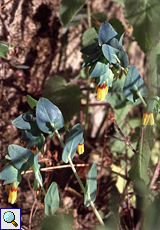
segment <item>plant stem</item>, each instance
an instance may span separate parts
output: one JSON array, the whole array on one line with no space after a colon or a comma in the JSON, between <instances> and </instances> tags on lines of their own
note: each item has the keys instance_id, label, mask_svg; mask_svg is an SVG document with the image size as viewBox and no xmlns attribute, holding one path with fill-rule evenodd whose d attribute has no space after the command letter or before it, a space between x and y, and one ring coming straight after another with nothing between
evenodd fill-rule
<instances>
[{"instance_id":1,"label":"plant stem","mask_svg":"<svg viewBox=\"0 0 160 230\"><path fill-rule=\"evenodd\" d=\"M84 193L85 195L85 189L78 175L74 166L70 157L69 155L68 159L69 163L71 166L73 172L78 181L80 186ZM102 219L94 205L94 204L90 199L90 204L93 210L93 211L95 214L101 225L104 226L104 223Z\"/></svg>"},{"instance_id":2,"label":"plant stem","mask_svg":"<svg viewBox=\"0 0 160 230\"><path fill-rule=\"evenodd\" d=\"M71 156L68 156L68 160L74 174L79 183L80 186L84 193L85 193L85 189L78 175L74 166L70 157Z\"/></svg>"},{"instance_id":3,"label":"plant stem","mask_svg":"<svg viewBox=\"0 0 160 230\"><path fill-rule=\"evenodd\" d=\"M46 192L44 188L41 180L39 176L38 171L36 171L36 173L33 167L31 167L33 171L36 176L35 178L37 179L39 183L44 194L45 196L46 194Z\"/></svg>"},{"instance_id":4,"label":"plant stem","mask_svg":"<svg viewBox=\"0 0 160 230\"><path fill-rule=\"evenodd\" d=\"M87 90L87 94L86 99L87 103L86 101L86 108L85 113L86 117L85 117L84 132L84 137L85 141L87 138L88 122L88 118L89 104L89 100L90 90ZM87 2L87 12L88 24L88 28L91 28L91 7L90 9L91 1L89 0ZM90 84L90 79L89 72L89 68L86 69L87 74L86 75L89 86Z\"/></svg>"},{"instance_id":5,"label":"plant stem","mask_svg":"<svg viewBox=\"0 0 160 230\"><path fill-rule=\"evenodd\" d=\"M102 226L105 226L103 221L97 210L94 205L94 204L90 199L90 204L93 210L93 211L95 214L97 218Z\"/></svg>"},{"instance_id":6,"label":"plant stem","mask_svg":"<svg viewBox=\"0 0 160 230\"><path fill-rule=\"evenodd\" d=\"M68 157L68 161L75 176L84 194L85 194L85 188L81 180L78 175L73 163L72 162L71 158L70 157L69 155ZM93 210L93 211L95 214L101 225L104 226L104 223L97 210L94 205L94 204L90 199L90 204ZM63 141L62 141L58 131L56 130L55 129L55 134L56 134L63 148L64 148L64 144Z\"/></svg>"},{"instance_id":7,"label":"plant stem","mask_svg":"<svg viewBox=\"0 0 160 230\"><path fill-rule=\"evenodd\" d=\"M62 140L58 131L59 130L55 130L55 134L56 134L63 148L64 148L64 144Z\"/></svg>"},{"instance_id":8,"label":"plant stem","mask_svg":"<svg viewBox=\"0 0 160 230\"><path fill-rule=\"evenodd\" d=\"M147 105L142 96L140 92L141 91L137 91L137 94L141 101L145 108L146 106L147 108Z\"/></svg>"}]
</instances>

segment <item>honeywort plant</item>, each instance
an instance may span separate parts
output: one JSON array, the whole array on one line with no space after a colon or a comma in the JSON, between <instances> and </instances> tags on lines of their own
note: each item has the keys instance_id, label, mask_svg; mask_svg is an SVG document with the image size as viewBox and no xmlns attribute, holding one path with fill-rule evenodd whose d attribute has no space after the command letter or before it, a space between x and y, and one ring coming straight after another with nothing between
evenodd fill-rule
<instances>
[{"instance_id":1,"label":"honeywort plant","mask_svg":"<svg viewBox=\"0 0 160 230\"><path fill-rule=\"evenodd\" d=\"M49 216L54 214L57 210L59 206L59 197L57 184L54 181L50 186L47 192L45 191L38 161L38 152L43 152L43 148L45 143L45 138L44 133L49 134L52 138L53 134L57 136L63 148L62 158L65 163L69 163L75 175L84 194L84 202L85 206L91 206L101 225L104 225L103 221L96 209L93 203L96 199L97 185L97 170L95 162L92 166L87 177L86 185L84 186L81 181L72 162L77 149L80 154L82 154L84 150L83 128L80 124L76 124L70 131L64 125L64 121L63 116L58 107L53 104L46 98L42 98L37 101L28 95L26 99L30 107L30 110L16 118L12 124L22 131L21 141L27 143L27 148L12 144L8 148L8 153L5 157L7 163L2 170L0 175L0 179L4 180L4 184L9 195L8 203L15 203L17 198L17 187L22 179L21 173L26 171L30 168L32 168L35 179L34 180L34 190L36 191L40 186L43 191L45 196L44 202L45 204L45 214ZM143 125L154 125L154 118L159 111L159 97L155 95L150 95L148 90L136 67L129 65L128 57L122 46L122 41L124 34L120 36L117 33L108 22L103 22L101 27L92 28L87 31L88 35L91 31L92 35L91 40L95 41L80 51L88 56L83 63L83 67L87 67L90 66L89 73L95 84L95 90L97 94L97 100L103 100L108 92L108 88L118 80L113 77L121 69L126 75L123 88L125 97L133 104L142 102L145 108L142 121ZM135 183L140 180L144 181L145 185L148 185L150 180L148 174L149 157L142 156L144 153L143 148L149 150L148 144L144 146L144 142L143 141L146 135L146 129L142 126L140 136L139 145L136 150L131 149L136 153L133 165L129 172L129 176ZM65 144L63 142L58 131L64 127L68 138ZM140 158L143 157L145 162L141 162ZM122 137L126 140L123 134L122 132Z\"/></svg>"}]
</instances>

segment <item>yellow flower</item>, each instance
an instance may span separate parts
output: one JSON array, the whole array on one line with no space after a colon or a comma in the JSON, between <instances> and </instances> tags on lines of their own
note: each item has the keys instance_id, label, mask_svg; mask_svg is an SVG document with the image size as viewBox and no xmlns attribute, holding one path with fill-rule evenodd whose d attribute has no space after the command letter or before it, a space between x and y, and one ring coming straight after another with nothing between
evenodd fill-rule
<instances>
[{"instance_id":1,"label":"yellow flower","mask_svg":"<svg viewBox=\"0 0 160 230\"><path fill-rule=\"evenodd\" d=\"M84 143L80 144L78 144L77 151L79 154L80 155L84 153Z\"/></svg>"},{"instance_id":2,"label":"yellow flower","mask_svg":"<svg viewBox=\"0 0 160 230\"><path fill-rule=\"evenodd\" d=\"M5 192L9 195L8 199L8 202L12 204L16 203L17 199L17 186L16 182L14 182L8 185L7 183L5 186Z\"/></svg>"},{"instance_id":3,"label":"yellow flower","mask_svg":"<svg viewBox=\"0 0 160 230\"><path fill-rule=\"evenodd\" d=\"M154 123L154 117L152 112L148 111L143 113L142 124L145 125L153 125Z\"/></svg>"},{"instance_id":4,"label":"yellow flower","mask_svg":"<svg viewBox=\"0 0 160 230\"><path fill-rule=\"evenodd\" d=\"M36 149L36 145L35 145L30 148L28 149L35 155L37 153Z\"/></svg>"},{"instance_id":5,"label":"yellow flower","mask_svg":"<svg viewBox=\"0 0 160 230\"><path fill-rule=\"evenodd\" d=\"M102 86L98 86L97 91L97 100L101 100L100 101L104 100L104 99L108 92L108 86L107 88L105 81Z\"/></svg>"}]
</instances>

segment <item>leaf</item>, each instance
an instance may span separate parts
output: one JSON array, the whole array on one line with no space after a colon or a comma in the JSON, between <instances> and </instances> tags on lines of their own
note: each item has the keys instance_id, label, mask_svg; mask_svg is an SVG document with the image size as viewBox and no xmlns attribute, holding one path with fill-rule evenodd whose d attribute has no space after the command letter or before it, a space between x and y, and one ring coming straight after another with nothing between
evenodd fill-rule
<instances>
[{"instance_id":1,"label":"leaf","mask_svg":"<svg viewBox=\"0 0 160 230\"><path fill-rule=\"evenodd\" d=\"M113 0L113 1L118 3L124 7L124 0Z\"/></svg>"},{"instance_id":2,"label":"leaf","mask_svg":"<svg viewBox=\"0 0 160 230\"><path fill-rule=\"evenodd\" d=\"M54 76L45 82L45 86L43 92L43 96L47 98L55 105L59 108L63 115L64 116L65 124L69 123L75 114L79 114L80 106L82 95L81 90L80 90L78 85L76 84L67 84L66 80L63 78L58 76Z\"/></svg>"},{"instance_id":3,"label":"leaf","mask_svg":"<svg viewBox=\"0 0 160 230\"><path fill-rule=\"evenodd\" d=\"M5 43L1 41L0 42L0 56L3 58L7 58L7 54L9 51L9 46Z\"/></svg>"},{"instance_id":4,"label":"leaf","mask_svg":"<svg viewBox=\"0 0 160 230\"><path fill-rule=\"evenodd\" d=\"M30 130L31 129L31 125L30 122L25 121L23 118L23 114L22 114L16 118L12 123L14 126L20 129L25 130Z\"/></svg>"},{"instance_id":5,"label":"leaf","mask_svg":"<svg viewBox=\"0 0 160 230\"><path fill-rule=\"evenodd\" d=\"M109 41L109 40L117 35L117 33L113 28L108 22L104 22L104 24L103 22L100 28L98 36L99 44L101 46Z\"/></svg>"},{"instance_id":6,"label":"leaf","mask_svg":"<svg viewBox=\"0 0 160 230\"><path fill-rule=\"evenodd\" d=\"M150 149L147 135L147 131L146 127L141 127L141 132L140 136L139 145L137 151L135 155L134 161L132 167L129 171L129 176L133 181L136 180L141 179L145 182L146 186L149 182L148 169L150 157Z\"/></svg>"},{"instance_id":7,"label":"leaf","mask_svg":"<svg viewBox=\"0 0 160 230\"><path fill-rule=\"evenodd\" d=\"M102 46L102 51L107 60L111 63L109 64L113 63L113 64L117 63L117 59L118 59L117 55L119 54L119 50L112 47L108 45L104 44Z\"/></svg>"},{"instance_id":8,"label":"leaf","mask_svg":"<svg viewBox=\"0 0 160 230\"><path fill-rule=\"evenodd\" d=\"M39 186L40 187L43 183L43 180L41 174L39 170L38 157L38 152L35 156L34 154L34 163L33 170L35 177L34 185L35 189L35 192ZM40 180L41 184L40 186L39 182Z\"/></svg>"},{"instance_id":9,"label":"leaf","mask_svg":"<svg viewBox=\"0 0 160 230\"><path fill-rule=\"evenodd\" d=\"M24 131L22 136L21 139L22 143L24 141L28 142L27 144L27 148L30 148L34 145L36 145L40 151L44 145L45 141L44 135L41 132L38 127L36 122L32 122L31 126L31 130L26 130Z\"/></svg>"},{"instance_id":10,"label":"leaf","mask_svg":"<svg viewBox=\"0 0 160 230\"><path fill-rule=\"evenodd\" d=\"M10 158L11 157L13 164L17 169L22 171L26 171L33 165L34 159L34 154L29 150L17 145L11 144L13 145L9 145L8 150Z\"/></svg>"},{"instance_id":11,"label":"leaf","mask_svg":"<svg viewBox=\"0 0 160 230\"><path fill-rule=\"evenodd\" d=\"M91 78L95 78L100 76L104 74L108 71L109 65L108 63L106 64L102 62L98 61L95 66L93 70L90 75Z\"/></svg>"},{"instance_id":12,"label":"leaf","mask_svg":"<svg viewBox=\"0 0 160 230\"><path fill-rule=\"evenodd\" d=\"M123 26L121 21L118 21L120 20L116 18L112 18L108 21L120 36L122 34L124 33L124 26Z\"/></svg>"},{"instance_id":13,"label":"leaf","mask_svg":"<svg viewBox=\"0 0 160 230\"><path fill-rule=\"evenodd\" d=\"M14 68L21 69L29 69L31 67L24 65L17 65L15 66L13 65Z\"/></svg>"},{"instance_id":14,"label":"leaf","mask_svg":"<svg viewBox=\"0 0 160 230\"><path fill-rule=\"evenodd\" d=\"M75 0L69 1L71 0L62 0L60 6L60 21L63 26L67 25L70 21L76 12L85 4L86 0Z\"/></svg>"},{"instance_id":15,"label":"leaf","mask_svg":"<svg viewBox=\"0 0 160 230\"><path fill-rule=\"evenodd\" d=\"M126 77L123 90L124 90L125 97L129 100L133 102L137 100L138 98L137 94L135 94L139 91L140 92L142 96L146 97L148 94L148 90L141 76L140 76L138 71L136 67L134 66L132 66L129 70Z\"/></svg>"},{"instance_id":16,"label":"leaf","mask_svg":"<svg viewBox=\"0 0 160 230\"><path fill-rule=\"evenodd\" d=\"M123 92L124 81L125 79L123 75L122 79L116 79L118 80L113 82L115 83L109 88L109 91L106 97L107 102L111 104L113 108L118 109L125 107L125 106L130 104L133 102L128 101L125 96ZM137 101L140 103L140 100Z\"/></svg>"},{"instance_id":17,"label":"leaf","mask_svg":"<svg viewBox=\"0 0 160 230\"><path fill-rule=\"evenodd\" d=\"M72 160L77 149L78 144L80 143L83 137L83 128L81 128L83 127L79 128L77 132L76 132L69 138L67 140L64 147L62 155L62 160L66 163L68 163L68 158L70 157Z\"/></svg>"},{"instance_id":18,"label":"leaf","mask_svg":"<svg viewBox=\"0 0 160 230\"><path fill-rule=\"evenodd\" d=\"M10 164L9 164L4 167L3 168L0 174L0 178L1 180L5 180L3 184L6 185L4 184L9 184L13 182L20 181L21 181L21 174L12 164L11 162Z\"/></svg>"},{"instance_id":19,"label":"leaf","mask_svg":"<svg viewBox=\"0 0 160 230\"><path fill-rule=\"evenodd\" d=\"M112 71L108 68L108 71L102 75L101 74L100 79L98 85L100 85L110 77L111 84L110 84L109 80L107 85L108 87L112 84L113 78L111 81L111 76L113 75Z\"/></svg>"},{"instance_id":20,"label":"leaf","mask_svg":"<svg viewBox=\"0 0 160 230\"><path fill-rule=\"evenodd\" d=\"M87 66L91 66L95 64L95 63L102 55L102 51L100 50L95 54L90 56L85 59L83 64L82 67L83 68Z\"/></svg>"},{"instance_id":21,"label":"leaf","mask_svg":"<svg viewBox=\"0 0 160 230\"><path fill-rule=\"evenodd\" d=\"M84 204L87 208L90 204L90 201L94 202L96 198L97 188L97 166L95 162L94 162L91 167L89 172L87 176L87 179L85 189L84 202Z\"/></svg>"},{"instance_id":22,"label":"leaf","mask_svg":"<svg viewBox=\"0 0 160 230\"><path fill-rule=\"evenodd\" d=\"M44 200L45 206L45 213L47 216L51 216L54 215L54 214L57 210L59 206L59 198L58 187L56 183L54 181L50 186L48 190Z\"/></svg>"},{"instance_id":23,"label":"leaf","mask_svg":"<svg viewBox=\"0 0 160 230\"><path fill-rule=\"evenodd\" d=\"M159 42L155 45L154 45L149 54L149 69L148 84L149 90L151 93L151 95L155 95L160 96L160 65L159 67L160 59L160 42Z\"/></svg>"},{"instance_id":24,"label":"leaf","mask_svg":"<svg viewBox=\"0 0 160 230\"><path fill-rule=\"evenodd\" d=\"M37 105L36 114L37 124L40 130L44 132L45 133L51 134L52 133L56 130L58 130L62 128L64 124L63 117L61 112L58 107L52 104L49 100L45 98L41 98L38 102Z\"/></svg>"},{"instance_id":25,"label":"leaf","mask_svg":"<svg viewBox=\"0 0 160 230\"><path fill-rule=\"evenodd\" d=\"M34 99L29 95L27 95L26 98L27 102L32 109L34 109L37 105L38 101Z\"/></svg>"},{"instance_id":26,"label":"leaf","mask_svg":"<svg viewBox=\"0 0 160 230\"><path fill-rule=\"evenodd\" d=\"M127 1L129 0L124 0L124 4L125 4L124 10L125 16L128 21L129 24L133 26L133 35L141 48L145 53L150 49L158 34L160 30L159 16L160 8L160 1L158 0L147 1L143 0L133 0Z\"/></svg>"},{"instance_id":27,"label":"leaf","mask_svg":"<svg viewBox=\"0 0 160 230\"><path fill-rule=\"evenodd\" d=\"M95 29L96 28L90 28L84 32L82 38L82 43L83 47L89 46L90 45L94 43L95 43L96 40L98 40L98 35Z\"/></svg>"},{"instance_id":28,"label":"leaf","mask_svg":"<svg viewBox=\"0 0 160 230\"><path fill-rule=\"evenodd\" d=\"M81 50L82 53L88 55L92 55L96 53L97 53L98 49L98 42L95 42L87 46L82 49Z\"/></svg>"}]
</instances>

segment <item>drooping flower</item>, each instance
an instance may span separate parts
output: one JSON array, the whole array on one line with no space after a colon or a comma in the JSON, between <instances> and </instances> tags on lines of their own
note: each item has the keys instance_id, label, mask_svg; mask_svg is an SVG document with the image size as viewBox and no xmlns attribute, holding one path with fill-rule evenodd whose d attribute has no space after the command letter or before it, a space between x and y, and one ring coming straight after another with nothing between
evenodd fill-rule
<instances>
[{"instance_id":1,"label":"drooping flower","mask_svg":"<svg viewBox=\"0 0 160 230\"><path fill-rule=\"evenodd\" d=\"M102 86L99 85L97 88L97 100L101 101L104 100L104 99L108 92L108 88L105 82L104 82Z\"/></svg>"},{"instance_id":2,"label":"drooping flower","mask_svg":"<svg viewBox=\"0 0 160 230\"><path fill-rule=\"evenodd\" d=\"M143 113L142 124L145 125L153 125L154 123L154 117L152 112L150 111L145 112Z\"/></svg>"},{"instance_id":3,"label":"drooping flower","mask_svg":"<svg viewBox=\"0 0 160 230\"><path fill-rule=\"evenodd\" d=\"M12 204L16 203L17 199L17 184L18 183L14 182L10 184L6 184L5 187L5 192L9 195L8 200L8 202Z\"/></svg>"},{"instance_id":4,"label":"drooping flower","mask_svg":"<svg viewBox=\"0 0 160 230\"><path fill-rule=\"evenodd\" d=\"M36 145L35 145L30 148L28 149L35 155L37 153L36 149Z\"/></svg>"},{"instance_id":5,"label":"drooping flower","mask_svg":"<svg viewBox=\"0 0 160 230\"><path fill-rule=\"evenodd\" d=\"M77 151L79 154L80 155L84 153L84 143L80 144L78 144L77 149Z\"/></svg>"}]
</instances>

